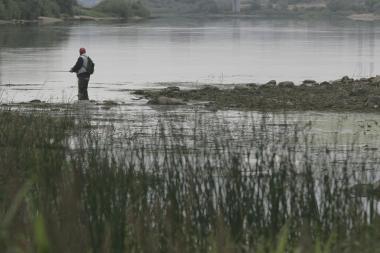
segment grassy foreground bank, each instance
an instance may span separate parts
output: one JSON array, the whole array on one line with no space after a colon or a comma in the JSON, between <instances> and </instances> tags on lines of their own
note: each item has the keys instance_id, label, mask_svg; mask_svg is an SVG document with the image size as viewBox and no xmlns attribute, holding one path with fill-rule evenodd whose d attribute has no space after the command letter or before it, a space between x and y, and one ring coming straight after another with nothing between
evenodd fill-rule
<instances>
[{"instance_id":1,"label":"grassy foreground bank","mask_svg":"<svg viewBox=\"0 0 380 253\"><path fill-rule=\"evenodd\" d=\"M380 221L376 208L379 192L369 184L352 190L355 183L371 181L371 172L376 172L378 163L372 163L376 158L371 153L348 155L342 163L337 156L326 149L313 156L305 143L313 144L311 140L300 143L299 139L308 139L301 132L274 138L266 128L265 119L253 123L249 132L234 132L214 125L213 131L205 131L201 120L195 116L196 126L192 129L174 125L169 120L159 123L154 134L145 139L126 131L116 140L112 128L101 130L86 120L79 121L69 116L52 117L43 113L27 114L5 111L0 113L0 248L2 252L206 252L380 252ZM238 139L249 137L248 145L242 146Z\"/></svg>"}]
</instances>

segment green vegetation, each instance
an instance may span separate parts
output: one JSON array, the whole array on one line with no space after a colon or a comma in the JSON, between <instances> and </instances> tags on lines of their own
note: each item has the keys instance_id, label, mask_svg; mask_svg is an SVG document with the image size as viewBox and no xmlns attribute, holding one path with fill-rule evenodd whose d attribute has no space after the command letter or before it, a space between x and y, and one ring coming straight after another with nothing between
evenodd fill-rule
<instances>
[{"instance_id":1,"label":"green vegetation","mask_svg":"<svg viewBox=\"0 0 380 253\"><path fill-rule=\"evenodd\" d=\"M200 116L195 116L194 127L173 124L170 116L163 118L153 133L147 135L140 131L126 130L117 133L114 126L91 126L88 120L79 121L67 116L52 117L42 113L26 114L3 111L0 115L0 245L2 252L166 252L271 252L275 253L292 252L362 252L374 253L379 252L380 223L376 207L377 190L367 192L365 200L355 194L350 186L359 180L370 180L370 171L376 171L376 157L373 153L358 154L346 153L343 163L338 153L325 149L312 153L312 141L296 129L292 132L285 127L277 130L282 134L274 134L266 128L265 118L260 122L248 120L244 127L242 123L237 129L229 129L220 124L206 125Z\"/></svg>"},{"instance_id":2,"label":"green vegetation","mask_svg":"<svg viewBox=\"0 0 380 253\"><path fill-rule=\"evenodd\" d=\"M140 1L120 0L108 0L103 2L102 2L93 9L95 10L104 13L124 18L128 18L136 16L139 17L148 17L150 14L148 10L144 7Z\"/></svg>"},{"instance_id":3,"label":"green vegetation","mask_svg":"<svg viewBox=\"0 0 380 253\"><path fill-rule=\"evenodd\" d=\"M94 15L96 17L102 17L109 15L125 18L133 17L134 16L145 17L149 16L149 12L139 1L119 0L107 0L92 9L81 8L77 5L76 0L27 0L29 1L21 0L0 0L0 19L10 20L8 19L25 20L32 20L36 19L40 16L60 17L63 16L72 16L76 14Z\"/></svg>"},{"instance_id":4,"label":"green vegetation","mask_svg":"<svg viewBox=\"0 0 380 253\"><path fill-rule=\"evenodd\" d=\"M61 14L72 15L73 11L73 7L77 2L74 0L27 0L29 1L21 0L0 0L0 19L27 19L25 20L35 19L40 16L53 16L57 17L61 15Z\"/></svg>"},{"instance_id":5,"label":"green vegetation","mask_svg":"<svg viewBox=\"0 0 380 253\"><path fill-rule=\"evenodd\" d=\"M378 12L380 9L380 1L378 0L368 0L364 1L356 0L328 0L326 5L326 9L329 11L334 12L347 12L360 13L371 12L369 13ZM317 2L319 1L297 0L291 0L293 1L288 1L294 4L305 3L310 3Z\"/></svg>"},{"instance_id":6,"label":"green vegetation","mask_svg":"<svg viewBox=\"0 0 380 253\"><path fill-rule=\"evenodd\" d=\"M367 8L370 12L380 13L380 0L367 0L365 3Z\"/></svg>"}]
</instances>

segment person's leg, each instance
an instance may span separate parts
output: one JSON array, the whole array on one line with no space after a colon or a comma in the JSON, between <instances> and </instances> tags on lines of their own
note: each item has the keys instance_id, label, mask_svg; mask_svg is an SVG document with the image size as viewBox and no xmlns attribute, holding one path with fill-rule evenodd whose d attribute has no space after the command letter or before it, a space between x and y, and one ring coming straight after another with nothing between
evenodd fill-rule
<instances>
[{"instance_id":1,"label":"person's leg","mask_svg":"<svg viewBox=\"0 0 380 253\"><path fill-rule=\"evenodd\" d=\"M89 78L87 78L86 80L85 78L84 91L84 99L89 100L88 93L88 88Z\"/></svg>"},{"instance_id":2,"label":"person's leg","mask_svg":"<svg viewBox=\"0 0 380 253\"><path fill-rule=\"evenodd\" d=\"M82 78L78 78L78 100L88 100L87 89L88 84L88 80Z\"/></svg>"}]
</instances>

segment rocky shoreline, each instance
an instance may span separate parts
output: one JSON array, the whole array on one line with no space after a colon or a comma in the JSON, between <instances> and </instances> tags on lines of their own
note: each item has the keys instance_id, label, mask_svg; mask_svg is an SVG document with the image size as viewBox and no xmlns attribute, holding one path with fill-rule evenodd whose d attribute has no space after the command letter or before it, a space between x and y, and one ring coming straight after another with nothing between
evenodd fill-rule
<instances>
[{"instance_id":1,"label":"rocky shoreline","mask_svg":"<svg viewBox=\"0 0 380 253\"><path fill-rule=\"evenodd\" d=\"M355 80L346 76L338 80L332 81L326 81L319 83L313 80L306 80L300 85L295 85L292 81L278 82L273 80L263 84L249 83L240 85L236 85L232 88L226 89L219 88L218 86L205 85L198 89L183 90L178 87L174 86L158 90L135 90L134 94L142 96L149 100L148 104L157 105L184 105L196 102L204 102L205 106L215 110L220 109L234 109L268 111L290 110L299 111L347 111L370 112L380 112L380 76L359 79Z\"/></svg>"}]
</instances>

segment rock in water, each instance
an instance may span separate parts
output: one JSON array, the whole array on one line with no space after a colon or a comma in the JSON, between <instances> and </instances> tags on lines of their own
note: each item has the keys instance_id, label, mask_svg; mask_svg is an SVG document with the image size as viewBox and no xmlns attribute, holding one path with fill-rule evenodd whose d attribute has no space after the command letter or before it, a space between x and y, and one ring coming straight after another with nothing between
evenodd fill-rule
<instances>
[{"instance_id":1,"label":"rock in water","mask_svg":"<svg viewBox=\"0 0 380 253\"><path fill-rule=\"evenodd\" d=\"M284 88L292 88L296 85L292 82L290 81L283 81L285 82L280 82L278 85L279 87Z\"/></svg>"},{"instance_id":2,"label":"rock in water","mask_svg":"<svg viewBox=\"0 0 380 253\"><path fill-rule=\"evenodd\" d=\"M354 87L353 88L350 92L350 96L359 96L366 95L368 93L368 89L366 89L363 85L359 85Z\"/></svg>"},{"instance_id":3,"label":"rock in water","mask_svg":"<svg viewBox=\"0 0 380 253\"><path fill-rule=\"evenodd\" d=\"M103 101L103 104L106 106L115 106L120 105L118 103L112 100L107 100Z\"/></svg>"},{"instance_id":4,"label":"rock in water","mask_svg":"<svg viewBox=\"0 0 380 253\"><path fill-rule=\"evenodd\" d=\"M184 100L173 98L171 98L163 96L159 96L159 97L154 98L149 101L148 100L148 104L157 105L185 105L186 103L182 101Z\"/></svg>"},{"instance_id":5,"label":"rock in water","mask_svg":"<svg viewBox=\"0 0 380 253\"><path fill-rule=\"evenodd\" d=\"M32 100L28 103L42 103L42 101L37 99L33 100Z\"/></svg>"},{"instance_id":6,"label":"rock in water","mask_svg":"<svg viewBox=\"0 0 380 253\"><path fill-rule=\"evenodd\" d=\"M276 80L271 80L265 84L263 85L267 86L271 86L269 87L276 86L277 83Z\"/></svg>"},{"instance_id":7,"label":"rock in water","mask_svg":"<svg viewBox=\"0 0 380 253\"><path fill-rule=\"evenodd\" d=\"M176 86L172 86L168 87L164 90L167 92L179 92L180 90L180 88Z\"/></svg>"},{"instance_id":8,"label":"rock in water","mask_svg":"<svg viewBox=\"0 0 380 253\"><path fill-rule=\"evenodd\" d=\"M376 96L372 95L367 98L367 102L366 103L367 107L374 108L379 108L380 106L380 96Z\"/></svg>"},{"instance_id":9,"label":"rock in water","mask_svg":"<svg viewBox=\"0 0 380 253\"><path fill-rule=\"evenodd\" d=\"M327 81L324 81L319 84L322 86L327 86L331 85L331 83Z\"/></svg>"},{"instance_id":10,"label":"rock in water","mask_svg":"<svg viewBox=\"0 0 380 253\"><path fill-rule=\"evenodd\" d=\"M345 76L343 77L342 77L340 81L343 83L349 83L354 81L354 79L347 77L349 76Z\"/></svg>"},{"instance_id":11,"label":"rock in water","mask_svg":"<svg viewBox=\"0 0 380 253\"><path fill-rule=\"evenodd\" d=\"M371 85L379 86L380 84L380 77L379 75L375 75L377 76L368 79Z\"/></svg>"},{"instance_id":12,"label":"rock in water","mask_svg":"<svg viewBox=\"0 0 380 253\"><path fill-rule=\"evenodd\" d=\"M311 87L316 86L319 84L314 80L304 80L301 86L307 87Z\"/></svg>"}]
</instances>

